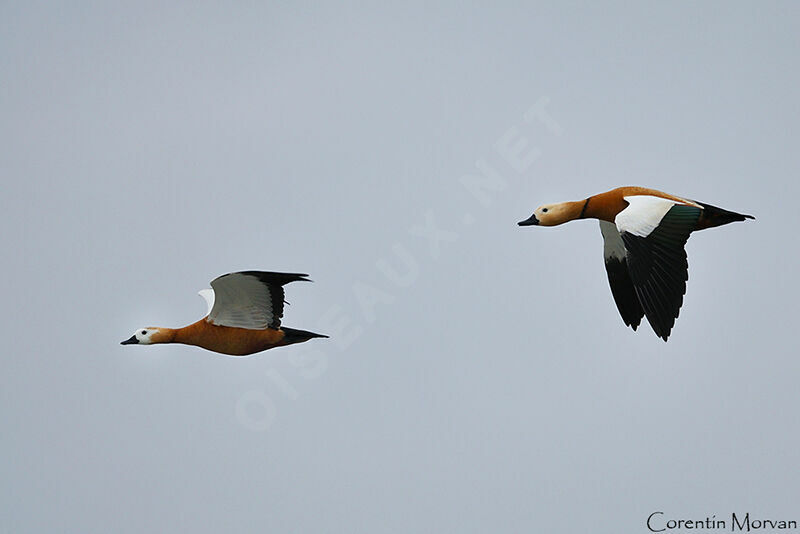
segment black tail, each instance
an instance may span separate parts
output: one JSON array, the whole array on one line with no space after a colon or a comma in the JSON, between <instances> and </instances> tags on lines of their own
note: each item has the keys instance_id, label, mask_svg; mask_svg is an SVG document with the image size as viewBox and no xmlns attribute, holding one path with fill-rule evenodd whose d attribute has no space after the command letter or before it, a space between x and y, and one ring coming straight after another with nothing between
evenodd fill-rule
<instances>
[{"instance_id":1,"label":"black tail","mask_svg":"<svg viewBox=\"0 0 800 534\"><path fill-rule=\"evenodd\" d=\"M702 229L719 226L734 222L743 221L747 219L756 219L753 216L730 211L707 204L697 202L704 208L697 223L697 230Z\"/></svg>"},{"instance_id":2,"label":"black tail","mask_svg":"<svg viewBox=\"0 0 800 534\"><path fill-rule=\"evenodd\" d=\"M282 325L281 329L284 333L284 343L287 344L301 343L313 338L328 338L329 336L308 331L301 330L284 327Z\"/></svg>"}]
</instances>

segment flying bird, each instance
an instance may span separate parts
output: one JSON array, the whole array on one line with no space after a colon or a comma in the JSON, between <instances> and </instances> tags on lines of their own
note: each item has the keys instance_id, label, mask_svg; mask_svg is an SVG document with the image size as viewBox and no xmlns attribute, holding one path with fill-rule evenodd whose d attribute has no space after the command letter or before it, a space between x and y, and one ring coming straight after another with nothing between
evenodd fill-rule
<instances>
[{"instance_id":1,"label":"flying bird","mask_svg":"<svg viewBox=\"0 0 800 534\"><path fill-rule=\"evenodd\" d=\"M305 274L252 271L243 271L222 275L211 282L211 289L200 290L199 294L205 299L208 306L207 316L192 324L178 329L158 327L148 327L137 330L129 339L122 341L121 345L140 344L178 343L198 346L214 352L231 355L247 355L257 353L271 348L303 342L313 338L325 338L329 336L280 326L284 307L284 284L296 281L310 281Z\"/></svg>"},{"instance_id":2,"label":"flying bird","mask_svg":"<svg viewBox=\"0 0 800 534\"><path fill-rule=\"evenodd\" d=\"M754 218L750 215L745 215L651 189L631 186L617 188L582 200L543 205L537 208L531 217L518 223L519 226L554 226L578 219L598 219L604 242L604 260L612 293L623 322L635 331L645 315L657 336L667 341L681 307L688 277L688 263L684 246L691 232Z\"/></svg>"}]
</instances>

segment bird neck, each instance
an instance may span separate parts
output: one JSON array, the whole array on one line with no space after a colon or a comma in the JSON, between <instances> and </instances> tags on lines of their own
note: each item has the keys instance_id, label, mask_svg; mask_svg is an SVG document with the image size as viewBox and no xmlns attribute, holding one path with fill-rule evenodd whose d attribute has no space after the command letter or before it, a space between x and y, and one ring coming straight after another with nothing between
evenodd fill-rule
<instances>
[{"instance_id":1,"label":"bird neck","mask_svg":"<svg viewBox=\"0 0 800 534\"><path fill-rule=\"evenodd\" d=\"M597 219L613 223L617 214L625 208L627 204L621 194L617 194L620 190L613 190L608 192L594 195L580 202L581 206L581 214L580 218L590 218Z\"/></svg>"},{"instance_id":2,"label":"bird neck","mask_svg":"<svg viewBox=\"0 0 800 534\"><path fill-rule=\"evenodd\" d=\"M557 214L558 219L553 222L556 224L561 224L586 217L585 210L587 203L587 199L576 201L569 201L561 203L560 208Z\"/></svg>"},{"instance_id":3,"label":"bird neck","mask_svg":"<svg viewBox=\"0 0 800 534\"><path fill-rule=\"evenodd\" d=\"M170 328L157 327L157 332L152 335L151 340L151 344L156 344L171 343L175 342L176 335L178 330Z\"/></svg>"},{"instance_id":4,"label":"bird neck","mask_svg":"<svg viewBox=\"0 0 800 534\"><path fill-rule=\"evenodd\" d=\"M191 345L196 345L198 344L197 340L200 339L210 326L204 318L192 324L176 329L169 329L173 333L169 343L177 343Z\"/></svg>"}]
</instances>

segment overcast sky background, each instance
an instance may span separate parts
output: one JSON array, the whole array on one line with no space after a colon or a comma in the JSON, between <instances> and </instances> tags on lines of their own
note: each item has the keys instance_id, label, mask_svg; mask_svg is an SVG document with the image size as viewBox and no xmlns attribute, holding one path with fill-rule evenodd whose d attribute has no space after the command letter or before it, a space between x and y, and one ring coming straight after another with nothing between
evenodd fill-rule
<instances>
[{"instance_id":1,"label":"overcast sky background","mask_svg":"<svg viewBox=\"0 0 800 534\"><path fill-rule=\"evenodd\" d=\"M800 521L797 310L800 81L800 5L788 2L616 3L571 2L549 7L521 2L481 8L460 3L300 6L289 3L103 3L5 2L0 5L0 141L2 281L0 384L0 532L56 532L646 532L645 519L655 510L674 518L729 518L731 512ZM608 289L597 222L582 221L555 228L517 228L538 204L586 197L622 185L645 185L758 217L755 221L699 232L688 241L690 278L683 308L668 344L643 324L638 334L623 326ZM237 359L186 346L126 347L118 344L142 326L182 326L201 318L206 306L196 292L219 274L245 269L309 272L315 283L288 285L284 325L327 333L333 337ZM483 168L498 187L474 193L463 186Z\"/></svg>"}]
</instances>

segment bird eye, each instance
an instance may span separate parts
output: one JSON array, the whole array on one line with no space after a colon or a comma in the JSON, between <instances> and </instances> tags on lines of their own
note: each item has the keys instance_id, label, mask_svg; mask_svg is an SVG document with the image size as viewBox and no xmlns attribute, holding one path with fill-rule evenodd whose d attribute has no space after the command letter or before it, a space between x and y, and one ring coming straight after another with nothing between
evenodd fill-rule
<instances>
[{"instance_id":1,"label":"bird eye","mask_svg":"<svg viewBox=\"0 0 800 534\"><path fill-rule=\"evenodd\" d=\"M143 335L146 335L147 331L146 333L146 330L144 330L140 333Z\"/></svg>"},{"instance_id":2,"label":"bird eye","mask_svg":"<svg viewBox=\"0 0 800 534\"><path fill-rule=\"evenodd\" d=\"M548 212L548 208L543 208L542 211L544 213Z\"/></svg>"}]
</instances>

